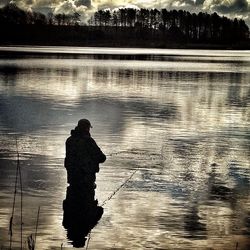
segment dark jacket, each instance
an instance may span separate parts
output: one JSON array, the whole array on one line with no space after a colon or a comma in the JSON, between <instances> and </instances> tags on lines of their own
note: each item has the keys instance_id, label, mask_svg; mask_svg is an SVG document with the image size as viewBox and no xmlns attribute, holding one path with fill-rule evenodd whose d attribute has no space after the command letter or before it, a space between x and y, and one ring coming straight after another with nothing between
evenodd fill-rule
<instances>
[{"instance_id":1,"label":"dark jacket","mask_svg":"<svg viewBox=\"0 0 250 250\"><path fill-rule=\"evenodd\" d=\"M99 147L97 145L95 141L88 132L79 131L77 127L71 131L71 135L66 141L66 149L65 168L67 169L68 177L68 184L74 184L95 183L95 173L99 171L99 163L103 163L106 159L106 157Z\"/></svg>"}]
</instances>

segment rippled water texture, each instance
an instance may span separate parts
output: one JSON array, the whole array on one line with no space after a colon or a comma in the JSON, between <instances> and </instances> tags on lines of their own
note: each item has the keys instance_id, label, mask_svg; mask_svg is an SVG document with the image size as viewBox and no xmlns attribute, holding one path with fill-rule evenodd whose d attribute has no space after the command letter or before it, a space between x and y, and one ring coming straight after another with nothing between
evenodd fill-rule
<instances>
[{"instance_id":1,"label":"rippled water texture","mask_svg":"<svg viewBox=\"0 0 250 250\"><path fill-rule=\"evenodd\" d=\"M108 157L97 177L97 187L96 196L101 204L108 197L136 171L132 178L120 190L114 197L105 204L103 217L92 231L88 249L216 249L221 250L250 249L250 108L250 51L156 50L138 49L70 48L66 47L8 48L0 48L0 246L8 247L9 243L8 227L12 209L16 167L16 137L20 156L23 190L23 243L31 233L35 233L37 210L41 206L37 236L37 249L60 249L63 243L63 249L70 249L72 246L62 225L62 202L66 194L66 172L63 165L65 151L64 144L71 130L82 117L89 118L93 124L92 135ZM13 244L18 250L20 243L20 193L18 188L13 230Z\"/></svg>"}]
</instances>

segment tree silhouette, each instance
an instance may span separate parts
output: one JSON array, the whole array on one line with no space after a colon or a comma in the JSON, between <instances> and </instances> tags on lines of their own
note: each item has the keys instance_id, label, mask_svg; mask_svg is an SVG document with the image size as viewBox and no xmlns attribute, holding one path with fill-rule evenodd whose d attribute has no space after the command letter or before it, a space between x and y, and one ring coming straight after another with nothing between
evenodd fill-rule
<instances>
[{"instance_id":1,"label":"tree silhouette","mask_svg":"<svg viewBox=\"0 0 250 250\"><path fill-rule=\"evenodd\" d=\"M219 16L216 12L211 14L201 12L197 14L182 10L168 10L164 8L160 10L156 9L149 9L143 8L139 9L127 8L121 8L113 10L106 9L95 12L88 22L89 30L96 30L96 34L92 36L97 38L99 30L102 30L102 34L109 33L113 38L120 39L127 37L143 40L150 40L173 41L184 43L231 44L243 41L249 41L249 29L244 20L236 18L232 20L224 16ZM81 17L79 13L75 13L71 15L67 15L64 13L58 13L56 14L50 13L46 16L42 13L21 10L14 4L9 4L0 9L0 25L6 29L11 25L23 25L56 26L64 27L69 26L79 26Z\"/></svg>"}]
</instances>

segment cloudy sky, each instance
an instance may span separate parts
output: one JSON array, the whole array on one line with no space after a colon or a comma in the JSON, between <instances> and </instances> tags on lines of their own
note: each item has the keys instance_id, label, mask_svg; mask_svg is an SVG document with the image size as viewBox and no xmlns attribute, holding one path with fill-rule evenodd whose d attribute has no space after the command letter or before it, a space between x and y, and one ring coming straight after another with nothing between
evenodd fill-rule
<instances>
[{"instance_id":1,"label":"cloudy sky","mask_svg":"<svg viewBox=\"0 0 250 250\"><path fill-rule=\"evenodd\" d=\"M162 9L160 8L175 9L183 9L187 10L191 12L197 12L201 11L210 13L216 11L219 15L224 15L231 18L235 17L244 19L249 26L250 24L250 0L0 0L0 7L10 2L16 3L19 7L27 9L31 9L45 13L51 11L55 13L64 13L68 14L76 12L76 11L86 18L90 15L95 11L99 9L107 8L128 7L136 7L155 8Z\"/></svg>"}]
</instances>

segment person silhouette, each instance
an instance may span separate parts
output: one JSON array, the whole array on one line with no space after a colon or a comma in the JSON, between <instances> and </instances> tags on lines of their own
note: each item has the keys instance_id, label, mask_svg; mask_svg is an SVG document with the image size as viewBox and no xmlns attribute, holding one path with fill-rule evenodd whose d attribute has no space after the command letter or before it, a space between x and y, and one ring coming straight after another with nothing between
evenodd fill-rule
<instances>
[{"instance_id":1,"label":"person silhouette","mask_svg":"<svg viewBox=\"0 0 250 250\"><path fill-rule=\"evenodd\" d=\"M90 129L92 126L89 120L85 119L80 119L75 129L71 131L71 136L66 141L66 155L64 164L67 171L67 181L69 185L66 192L66 198L63 202L63 225L67 231L67 236L69 240L71 240L74 247L83 247L85 243L87 235L90 231L97 223L102 216L103 212L103 207L98 206L98 202L95 198L96 178L96 173L99 172L99 164L104 162L107 159L105 155L98 146L90 134Z\"/></svg>"}]
</instances>

